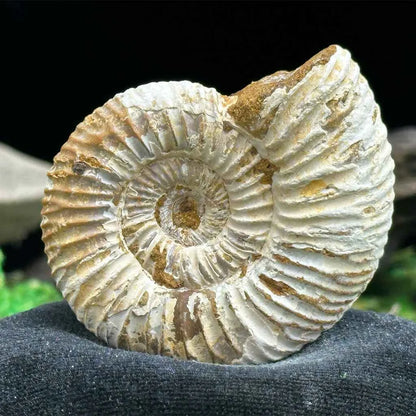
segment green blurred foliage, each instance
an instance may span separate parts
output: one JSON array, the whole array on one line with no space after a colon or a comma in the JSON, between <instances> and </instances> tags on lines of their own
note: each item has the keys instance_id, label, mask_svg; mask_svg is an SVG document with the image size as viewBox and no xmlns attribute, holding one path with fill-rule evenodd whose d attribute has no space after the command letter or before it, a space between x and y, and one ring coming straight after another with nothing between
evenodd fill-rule
<instances>
[{"instance_id":1,"label":"green blurred foliage","mask_svg":"<svg viewBox=\"0 0 416 416\"><path fill-rule=\"evenodd\" d=\"M52 284L35 279L27 279L23 281L11 282L7 281L3 270L4 256L0 249L0 318L30 309L45 303L61 300L62 298L58 291Z\"/></svg>"},{"instance_id":2,"label":"green blurred foliage","mask_svg":"<svg viewBox=\"0 0 416 416\"><path fill-rule=\"evenodd\" d=\"M380 312L388 312L412 320L416 321L416 247L408 247L394 253L389 266L382 273L377 273L365 292L354 304L355 308Z\"/></svg>"}]
</instances>

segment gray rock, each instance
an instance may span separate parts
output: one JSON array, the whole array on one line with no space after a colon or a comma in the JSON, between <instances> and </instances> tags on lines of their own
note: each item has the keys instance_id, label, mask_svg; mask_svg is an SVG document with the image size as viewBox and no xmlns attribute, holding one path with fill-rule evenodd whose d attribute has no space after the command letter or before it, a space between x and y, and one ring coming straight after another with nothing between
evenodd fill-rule
<instances>
[{"instance_id":1,"label":"gray rock","mask_svg":"<svg viewBox=\"0 0 416 416\"><path fill-rule=\"evenodd\" d=\"M416 126L407 126L389 132L388 139L392 146L392 156L395 162L395 171L396 180L394 189L395 195L393 222L389 235L388 243L385 248L385 252L380 265L380 271L388 265L393 253L397 250L416 243Z\"/></svg>"},{"instance_id":2,"label":"gray rock","mask_svg":"<svg viewBox=\"0 0 416 416\"><path fill-rule=\"evenodd\" d=\"M54 280L52 278L51 274L51 270L48 264L46 255L44 254L38 257L28 264L24 269L24 275L31 278L35 278L39 280L46 281L55 284Z\"/></svg>"},{"instance_id":3,"label":"gray rock","mask_svg":"<svg viewBox=\"0 0 416 416\"><path fill-rule=\"evenodd\" d=\"M396 200L407 198L416 195L416 127L412 126L408 126L402 128L396 129L389 133L388 138L392 146L392 156L395 162L395 174L396 178L395 189L395 194Z\"/></svg>"},{"instance_id":4,"label":"gray rock","mask_svg":"<svg viewBox=\"0 0 416 416\"><path fill-rule=\"evenodd\" d=\"M24 239L28 233L39 227L41 218L40 212L41 208L41 200L43 196L43 191L46 185L47 179L46 173L50 167L49 163L45 162L24 154L0 142L0 244L15 242Z\"/></svg>"}]
</instances>

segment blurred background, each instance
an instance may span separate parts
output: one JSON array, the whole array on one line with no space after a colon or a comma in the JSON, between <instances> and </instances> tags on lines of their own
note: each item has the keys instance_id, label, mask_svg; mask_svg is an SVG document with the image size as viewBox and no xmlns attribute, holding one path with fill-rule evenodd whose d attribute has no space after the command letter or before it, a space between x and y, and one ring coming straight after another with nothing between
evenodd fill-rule
<instances>
[{"instance_id":1,"label":"blurred background","mask_svg":"<svg viewBox=\"0 0 416 416\"><path fill-rule=\"evenodd\" d=\"M3 112L0 137L0 318L60 298L52 282L44 254L39 225L41 201L47 171L55 155L78 123L95 109L117 93L146 82L165 80L191 80L230 95L253 81L280 69L293 70L323 48L335 43L350 50L373 90L388 129L396 166L396 196L393 226L379 270L365 293L356 303L355 307L391 313L416 320L416 134L415 103L416 89L414 80L416 59L415 2L205 2L40 2L2 1L0 5L1 61Z\"/></svg>"}]
</instances>

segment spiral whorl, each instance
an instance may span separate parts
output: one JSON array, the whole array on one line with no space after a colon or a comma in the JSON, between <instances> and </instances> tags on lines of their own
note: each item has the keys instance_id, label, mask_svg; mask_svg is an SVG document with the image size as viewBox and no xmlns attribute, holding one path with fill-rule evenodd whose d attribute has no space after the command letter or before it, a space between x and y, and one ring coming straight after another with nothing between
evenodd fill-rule
<instances>
[{"instance_id":1,"label":"spiral whorl","mask_svg":"<svg viewBox=\"0 0 416 416\"><path fill-rule=\"evenodd\" d=\"M118 94L80 123L55 158L45 193L42 228L46 250L56 283L81 322L111 346L207 362L226 363L258 363L278 360L296 351L336 323L365 288L378 265L391 223L394 175L386 131L372 93L347 50L332 45L293 72L279 72L254 83L231 97L223 96L214 90L188 81L150 83Z\"/></svg>"}]
</instances>

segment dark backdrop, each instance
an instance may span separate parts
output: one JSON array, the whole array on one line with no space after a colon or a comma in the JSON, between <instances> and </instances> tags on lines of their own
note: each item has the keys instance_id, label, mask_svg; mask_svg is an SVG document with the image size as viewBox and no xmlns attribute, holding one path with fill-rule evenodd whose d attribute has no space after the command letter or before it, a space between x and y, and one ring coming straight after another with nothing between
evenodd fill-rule
<instances>
[{"instance_id":1,"label":"dark backdrop","mask_svg":"<svg viewBox=\"0 0 416 416\"><path fill-rule=\"evenodd\" d=\"M117 93L134 86L152 81L186 79L199 82L227 94L237 91L250 82L279 69L294 69L324 47L336 43L349 49L369 82L382 109L382 115L389 128L415 123L415 56L416 52L415 3L391 2L306 2L224 2L220 3L136 2L9 2L0 3L2 97L3 107L0 140L39 158L51 160L78 123L95 108Z\"/></svg>"}]
</instances>

